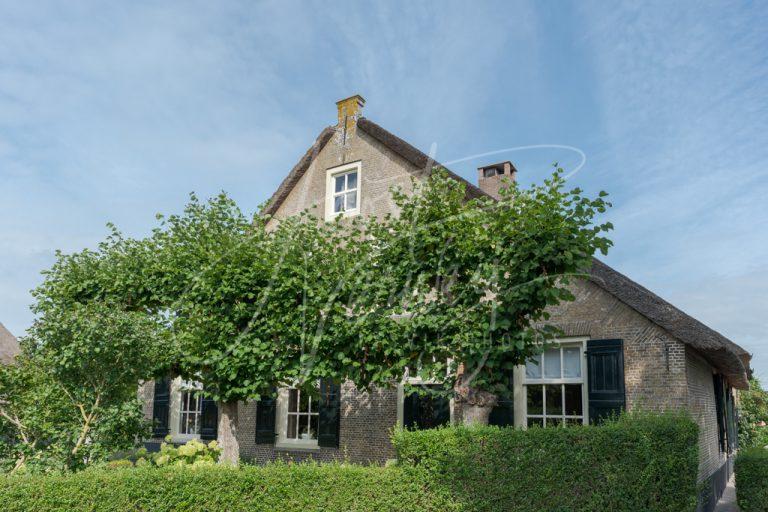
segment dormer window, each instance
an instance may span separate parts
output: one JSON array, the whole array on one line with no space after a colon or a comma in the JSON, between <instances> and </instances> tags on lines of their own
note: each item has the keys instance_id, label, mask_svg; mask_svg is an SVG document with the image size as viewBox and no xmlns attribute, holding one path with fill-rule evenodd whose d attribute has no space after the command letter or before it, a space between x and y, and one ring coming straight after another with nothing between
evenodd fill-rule
<instances>
[{"instance_id":1,"label":"dormer window","mask_svg":"<svg viewBox=\"0 0 768 512\"><path fill-rule=\"evenodd\" d=\"M349 164L327 170L326 215L326 220L331 220L339 215L350 216L359 214L360 205L360 162Z\"/></svg>"}]
</instances>

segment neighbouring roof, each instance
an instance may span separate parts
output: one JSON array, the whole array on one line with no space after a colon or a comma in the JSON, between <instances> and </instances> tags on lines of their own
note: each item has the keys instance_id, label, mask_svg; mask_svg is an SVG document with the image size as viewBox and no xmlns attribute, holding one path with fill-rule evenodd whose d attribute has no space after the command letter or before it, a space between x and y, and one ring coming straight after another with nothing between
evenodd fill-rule
<instances>
[{"instance_id":1,"label":"neighbouring roof","mask_svg":"<svg viewBox=\"0 0 768 512\"><path fill-rule=\"evenodd\" d=\"M595 258L590 273L590 280L625 304L668 332L676 338L700 352L717 368L724 373L736 388L748 389L748 378L750 355L744 349L604 263ZM373 138L415 167L414 176L428 175L435 168L443 167L449 175L465 185L467 198L492 197L405 141L368 119L362 117L357 120L357 128ZM323 148L335 133L335 127L326 127L313 144L286 177L273 195L263 213L274 214Z\"/></svg>"},{"instance_id":2,"label":"neighbouring roof","mask_svg":"<svg viewBox=\"0 0 768 512\"><path fill-rule=\"evenodd\" d=\"M20 352L19 344L16 338L0 322L0 363L4 363L7 364L12 362L14 357Z\"/></svg>"}]
</instances>

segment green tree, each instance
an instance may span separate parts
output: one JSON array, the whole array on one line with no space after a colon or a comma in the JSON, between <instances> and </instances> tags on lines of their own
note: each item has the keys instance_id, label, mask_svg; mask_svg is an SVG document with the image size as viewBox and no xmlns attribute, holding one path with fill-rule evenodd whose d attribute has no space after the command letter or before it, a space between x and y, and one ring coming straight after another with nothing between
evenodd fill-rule
<instances>
[{"instance_id":1,"label":"green tree","mask_svg":"<svg viewBox=\"0 0 768 512\"><path fill-rule=\"evenodd\" d=\"M69 304L66 309L50 308L35 321L23 343L24 353L15 364L2 369L0 380L0 414L7 437L4 446L5 460L13 460L13 470L29 465L65 469L76 469L107 456L112 451L129 447L148 430L136 392L137 381L151 374L157 362L164 357L163 335L155 321L141 313L124 311L99 302L86 304Z\"/></svg>"},{"instance_id":2,"label":"green tree","mask_svg":"<svg viewBox=\"0 0 768 512\"><path fill-rule=\"evenodd\" d=\"M174 367L182 377L203 383L203 393L219 402L220 415L218 432L223 461L237 464L239 453L237 438L237 402L273 394L278 386L311 386L319 379L334 376L333 367L325 363L326 344L342 342L350 319L340 297L345 293L343 274L352 255L338 248L348 243L351 230L339 223L324 224L306 213L281 221L275 229L267 229L268 218L260 215L248 220L232 200L223 195L203 204L193 197L183 214L169 217L154 234L151 242L156 256L154 275L162 276L162 290L156 292L167 309L179 356Z\"/></svg>"},{"instance_id":3,"label":"green tree","mask_svg":"<svg viewBox=\"0 0 768 512\"><path fill-rule=\"evenodd\" d=\"M542 184L524 190L513 184L503 191L502 200L480 199L467 201L464 185L438 171L411 194L396 192L394 198L400 214L371 222L367 235L375 242L365 294L355 312L365 319L374 309L376 318L404 318L391 325L398 334L386 341L370 339L352 350L364 352L372 367L390 363L396 354L395 374L407 366L412 372L451 388L466 422L486 422L500 392L508 392L501 371L523 363L557 333L546 324L548 308L574 298L568 286L574 277L583 277L596 251L606 252L612 243L602 235L612 228L611 224L594 222L609 206L602 191L597 198L587 198L579 188L566 190L561 168Z\"/></svg>"},{"instance_id":4,"label":"green tree","mask_svg":"<svg viewBox=\"0 0 768 512\"><path fill-rule=\"evenodd\" d=\"M739 448L749 448L759 446L763 447L768 445L768 392L763 389L760 381L756 378L750 379L750 386L749 390L739 391L739 413L738 426Z\"/></svg>"}]
</instances>

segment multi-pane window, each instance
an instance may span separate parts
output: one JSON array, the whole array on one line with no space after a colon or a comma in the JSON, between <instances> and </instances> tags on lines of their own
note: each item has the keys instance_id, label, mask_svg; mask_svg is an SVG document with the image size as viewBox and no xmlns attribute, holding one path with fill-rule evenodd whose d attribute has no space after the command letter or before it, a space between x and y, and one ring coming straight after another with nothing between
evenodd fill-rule
<instances>
[{"instance_id":1,"label":"multi-pane window","mask_svg":"<svg viewBox=\"0 0 768 512\"><path fill-rule=\"evenodd\" d=\"M317 397L306 391L298 389L289 389L286 412L287 416L287 424L285 436L286 440L292 440L309 441L317 439L319 415L318 410L319 403Z\"/></svg>"},{"instance_id":2,"label":"multi-pane window","mask_svg":"<svg viewBox=\"0 0 768 512\"><path fill-rule=\"evenodd\" d=\"M182 390L180 394L179 434L192 435L200 435L200 419L202 411L202 398L199 394L198 386L186 382L182 382Z\"/></svg>"},{"instance_id":3,"label":"multi-pane window","mask_svg":"<svg viewBox=\"0 0 768 512\"><path fill-rule=\"evenodd\" d=\"M584 383L582 357L583 346L579 345L564 345L547 349L545 352L530 359L525 366L526 418L527 426L559 426L585 423L584 404Z\"/></svg>"},{"instance_id":4,"label":"multi-pane window","mask_svg":"<svg viewBox=\"0 0 768 512\"><path fill-rule=\"evenodd\" d=\"M359 198L358 191L359 193L358 173L357 169L352 171L346 172L333 175L333 210L334 214L352 211L358 209Z\"/></svg>"}]
</instances>

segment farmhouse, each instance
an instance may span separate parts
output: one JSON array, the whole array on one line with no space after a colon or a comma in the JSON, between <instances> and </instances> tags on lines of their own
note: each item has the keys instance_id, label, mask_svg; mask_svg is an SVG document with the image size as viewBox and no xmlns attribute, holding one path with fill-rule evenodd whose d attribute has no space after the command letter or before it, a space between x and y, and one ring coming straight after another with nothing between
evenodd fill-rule
<instances>
[{"instance_id":1,"label":"farmhouse","mask_svg":"<svg viewBox=\"0 0 768 512\"><path fill-rule=\"evenodd\" d=\"M564 332L559 344L510 374L515 396L498 404L491 417L491 423L526 428L532 425L547 427L591 423L615 411L640 408L656 410L687 409L700 425L699 479L706 484L710 499L702 502L702 509L712 507L731 472L731 455L736 447L736 390L747 388L750 356L742 348L602 262L595 259L589 278L572 285L576 300L556 307L550 320ZM450 400L405 393L402 386L362 393L348 383L337 385L325 383L324 395L333 397L321 404L296 389L281 389L277 398L240 404L238 432L242 457L260 462L281 458L327 460L344 458L353 462L383 462L394 457L388 434L396 424L425 428L449 422L454 411ZM361 114L365 100L357 95L337 102L338 122L324 129L276 190L267 208L273 223L308 208L321 218L394 213L389 191L393 185L411 191L413 177L424 179L439 163ZM217 404L195 396L189 384L170 379L143 384L146 417L154 419L154 444L169 433L175 441L216 438ZM496 196L504 179L514 180L517 171L509 161L480 167L476 184L466 183L468 197Z\"/></svg>"}]
</instances>

